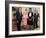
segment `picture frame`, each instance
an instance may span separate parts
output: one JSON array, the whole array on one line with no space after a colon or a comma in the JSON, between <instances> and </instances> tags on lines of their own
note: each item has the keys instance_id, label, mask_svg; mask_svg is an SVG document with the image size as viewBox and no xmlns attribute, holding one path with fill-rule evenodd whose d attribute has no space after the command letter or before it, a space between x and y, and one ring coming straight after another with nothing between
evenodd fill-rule
<instances>
[{"instance_id":1,"label":"picture frame","mask_svg":"<svg viewBox=\"0 0 46 38\"><path fill-rule=\"evenodd\" d=\"M42 2L25 2L25 1L5 1L5 37L40 36L40 35L45 35L45 3L42 3ZM26 4L29 8L30 6L33 7L34 4L34 7L38 7L39 6L40 7L40 4L42 8L41 7L42 23L41 24L42 27L39 28L42 28L42 32L41 33L38 31L39 33L35 33L35 31L32 32L30 33L30 30L28 34L27 31L26 32L24 31L23 32L21 31L17 34L17 30L16 33L13 32L14 34L12 35L12 33L10 33L11 35L9 35L9 31L10 31L9 28L11 28L11 27L9 27L9 14L10 14L9 9L11 9L12 6L14 7L17 6L16 4L20 4L18 6L20 6L20 7L23 6L25 4L25 7L26 7ZM26 35L25 33L27 33ZM37 6L37 5L39 5ZM42 24L42 23L44 23ZM36 5L36 6L35 5ZM43 14L43 15L42 14ZM41 17L40 18L41 18ZM37 31L36 31L37 32ZM22 33L21 32L22 32ZM34 32L34 33L33 32ZM21 34L20 33L21 33ZM32 34L31 34L32 33Z\"/></svg>"}]
</instances>

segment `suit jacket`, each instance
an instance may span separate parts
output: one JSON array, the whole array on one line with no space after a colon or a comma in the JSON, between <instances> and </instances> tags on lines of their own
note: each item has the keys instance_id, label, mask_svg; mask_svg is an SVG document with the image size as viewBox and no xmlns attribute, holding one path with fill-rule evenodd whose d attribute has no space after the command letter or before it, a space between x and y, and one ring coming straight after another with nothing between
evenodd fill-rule
<instances>
[{"instance_id":1,"label":"suit jacket","mask_svg":"<svg viewBox=\"0 0 46 38\"><path fill-rule=\"evenodd\" d=\"M16 20L20 21L21 19L22 21L22 13L20 16L20 14L17 10L16 15Z\"/></svg>"},{"instance_id":2,"label":"suit jacket","mask_svg":"<svg viewBox=\"0 0 46 38\"><path fill-rule=\"evenodd\" d=\"M34 22L37 22L38 20L39 14L36 15L36 12L34 15Z\"/></svg>"}]
</instances>

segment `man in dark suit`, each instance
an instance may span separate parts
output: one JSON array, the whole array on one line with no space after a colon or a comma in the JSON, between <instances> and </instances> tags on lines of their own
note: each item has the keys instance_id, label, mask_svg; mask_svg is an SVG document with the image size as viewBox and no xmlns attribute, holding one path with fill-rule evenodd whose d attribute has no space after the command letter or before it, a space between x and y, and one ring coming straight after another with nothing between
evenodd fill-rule
<instances>
[{"instance_id":1,"label":"man in dark suit","mask_svg":"<svg viewBox=\"0 0 46 38\"><path fill-rule=\"evenodd\" d=\"M22 16L22 12L18 10L20 10L20 9L19 7L16 13L16 15L17 25L18 31L22 30L19 28L21 28L20 23L21 25Z\"/></svg>"},{"instance_id":2,"label":"man in dark suit","mask_svg":"<svg viewBox=\"0 0 46 38\"><path fill-rule=\"evenodd\" d=\"M37 25L38 21L39 13L37 11L34 15L34 24L35 28L38 28L38 23Z\"/></svg>"}]
</instances>

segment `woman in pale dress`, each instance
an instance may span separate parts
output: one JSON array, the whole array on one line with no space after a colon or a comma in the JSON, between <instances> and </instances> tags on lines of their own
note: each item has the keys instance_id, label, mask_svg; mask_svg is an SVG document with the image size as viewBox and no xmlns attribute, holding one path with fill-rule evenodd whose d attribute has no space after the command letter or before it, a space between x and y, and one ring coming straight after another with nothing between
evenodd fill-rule
<instances>
[{"instance_id":1,"label":"woman in pale dress","mask_svg":"<svg viewBox=\"0 0 46 38\"><path fill-rule=\"evenodd\" d=\"M26 8L25 11L22 17L22 28L25 30L29 29L28 28L27 21L28 17L28 13Z\"/></svg>"},{"instance_id":2,"label":"woman in pale dress","mask_svg":"<svg viewBox=\"0 0 46 38\"><path fill-rule=\"evenodd\" d=\"M27 25L27 23L28 15L25 13L22 18L23 24L26 25Z\"/></svg>"}]
</instances>

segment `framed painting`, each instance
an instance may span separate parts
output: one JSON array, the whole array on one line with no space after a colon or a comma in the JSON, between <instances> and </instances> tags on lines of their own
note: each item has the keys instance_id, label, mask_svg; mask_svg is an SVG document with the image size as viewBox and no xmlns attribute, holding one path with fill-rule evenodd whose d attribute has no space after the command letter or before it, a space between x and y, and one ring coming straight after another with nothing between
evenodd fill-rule
<instances>
[{"instance_id":1,"label":"framed painting","mask_svg":"<svg viewBox=\"0 0 46 38\"><path fill-rule=\"evenodd\" d=\"M31 36L44 35L45 33L45 3L41 2L26 2L22 1L24 2L20 1L5 1L5 36L8 37L12 37L25 36Z\"/></svg>"}]
</instances>

